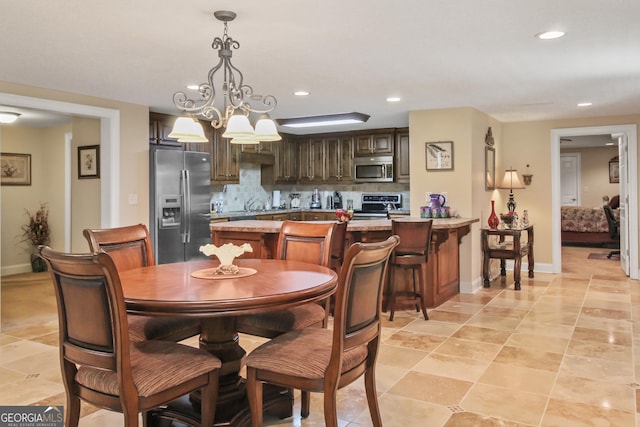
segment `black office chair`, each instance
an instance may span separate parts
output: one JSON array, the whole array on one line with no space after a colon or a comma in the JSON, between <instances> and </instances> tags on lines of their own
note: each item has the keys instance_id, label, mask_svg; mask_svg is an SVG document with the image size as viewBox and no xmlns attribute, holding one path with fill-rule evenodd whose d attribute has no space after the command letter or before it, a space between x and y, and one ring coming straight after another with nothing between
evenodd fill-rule
<instances>
[{"instance_id":1,"label":"black office chair","mask_svg":"<svg viewBox=\"0 0 640 427\"><path fill-rule=\"evenodd\" d=\"M609 234L611 239L616 241L619 249L620 236L619 233L619 221L615 219L613 209L608 205L603 206L609 229ZM614 255L620 255L620 250L618 249L610 252L607 256L607 258L611 258Z\"/></svg>"}]
</instances>

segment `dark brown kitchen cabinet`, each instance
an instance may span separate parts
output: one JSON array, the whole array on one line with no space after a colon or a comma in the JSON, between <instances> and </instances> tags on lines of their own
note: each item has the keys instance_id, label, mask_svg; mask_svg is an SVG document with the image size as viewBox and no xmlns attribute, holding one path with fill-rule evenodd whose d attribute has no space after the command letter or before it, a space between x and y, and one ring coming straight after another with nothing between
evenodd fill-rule
<instances>
[{"instance_id":1,"label":"dark brown kitchen cabinet","mask_svg":"<svg viewBox=\"0 0 640 427\"><path fill-rule=\"evenodd\" d=\"M241 146L242 152L252 153L273 154L273 144L279 144L280 141L276 142L261 142L258 144L245 144Z\"/></svg>"},{"instance_id":2,"label":"dark brown kitchen cabinet","mask_svg":"<svg viewBox=\"0 0 640 427\"><path fill-rule=\"evenodd\" d=\"M380 155L393 155L394 141L394 130L385 131L365 134L360 134L355 137L355 156Z\"/></svg>"},{"instance_id":3,"label":"dark brown kitchen cabinet","mask_svg":"<svg viewBox=\"0 0 640 427\"><path fill-rule=\"evenodd\" d=\"M181 143L177 141L177 139L168 137L173 127L174 121L178 117L165 114L149 112L149 143L151 144L175 146L181 146Z\"/></svg>"},{"instance_id":4,"label":"dark brown kitchen cabinet","mask_svg":"<svg viewBox=\"0 0 640 427\"><path fill-rule=\"evenodd\" d=\"M336 218L334 213L320 212L306 211L302 213L302 220L305 221L321 221L332 220Z\"/></svg>"},{"instance_id":5,"label":"dark brown kitchen cabinet","mask_svg":"<svg viewBox=\"0 0 640 427\"><path fill-rule=\"evenodd\" d=\"M325 151L327 159L327 168L326 181L333 182L348 183L353 181L353 137L330 137L325 139Z\"/></svg>"},{"instance_id":6,"label":"dark brown kitchen cabinet","mask_svg":"<svg viewBox=\"0 0 640 427\"><path fill-rule=\"evenodd\" d=\"M395 181L398 183L410 183L410 154L409 129L399 129L396 134L395 161Z\"/></svg>"},{"instance_id":7,"label":"dark brown kitchen cabinet","mask_svg":"<svg viewBox=\"0 0 640 427\"><path fill-rule=\"evenodd\" d=\"M240 154L242 145L238 144L231 144L229 138L222 138L223 129L213 130L206 135L212 141L211 145L211 181L222 184L239 184L240 180L239 176L240 172Z\"/></svg>"},{"instance_id":8,"label":"dark brown kitchen cabinet","mask_svg":"<svg viewBox=\"0 0 640 427\"><path fill-rule=\"evenodd\" d=\"M299 169L298 182L303 183L314 183L323 182L325 178L326 168L326 161L324 141L322 138L303 139L298 142L299 164Z\"/></svg>"},{"instance_id":9,"label":"dark brown kitchen cabinet","mask_svg":"<svg viewBox=\"0 0 640 427\"><path fill-rule=\"evenodd\" d=\"M298 178L298 171L297 167L298 155L298 147L292 138L283 136L283 139L277 143L274 143L274 147L275 163L274 167L275 171L275 183L295 183Z\"/></svg>"}]
</instances>

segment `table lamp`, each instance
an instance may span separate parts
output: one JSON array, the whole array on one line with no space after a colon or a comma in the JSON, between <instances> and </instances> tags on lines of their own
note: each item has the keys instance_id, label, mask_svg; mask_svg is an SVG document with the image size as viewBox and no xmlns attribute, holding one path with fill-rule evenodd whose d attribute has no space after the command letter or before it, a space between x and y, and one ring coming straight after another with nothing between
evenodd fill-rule
<instances>
[{"instance_id":1,"label":"table lamp","mask_svg":"<svg viewBox=\"0 0 640 427\"><path fill-rule=\"evenodd\" d=\"M515 212L516 204L513 193L512 189L521 189L525 188L520 179L516 170L514 169L507 169L501 184L498 188L503 189L510 189L509 198L507 202L507 206L509 213L513 214Z\"/></svg>"}]
</instances>

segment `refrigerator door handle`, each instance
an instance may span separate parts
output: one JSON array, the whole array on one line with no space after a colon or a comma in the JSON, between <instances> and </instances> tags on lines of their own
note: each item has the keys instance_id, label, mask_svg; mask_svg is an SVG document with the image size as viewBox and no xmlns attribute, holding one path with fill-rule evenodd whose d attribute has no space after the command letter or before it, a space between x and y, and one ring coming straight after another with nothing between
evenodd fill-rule
<instances>
[{"instance_id":1,"label":"refrigerator door handle","mask_svg":"<svg viewBox=\"0 0 640 427\"><path fill-rule=\"evenodd\" d=\"M184 202L184 207L185 215L183 221L185 223L184 232L183 243L191 243L191 214L192 216L191 208L190 175L188 170L184 170L184 189L183 187L185 197Z\"/></svg>"}]
</instances>

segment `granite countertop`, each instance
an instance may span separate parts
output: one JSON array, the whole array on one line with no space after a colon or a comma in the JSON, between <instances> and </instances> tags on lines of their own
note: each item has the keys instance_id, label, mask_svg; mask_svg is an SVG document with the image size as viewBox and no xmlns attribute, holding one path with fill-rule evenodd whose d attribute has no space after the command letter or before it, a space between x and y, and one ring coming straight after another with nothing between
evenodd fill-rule
<instances>
[{"instance_id":1,"label":"granite countertop","mask_svg":"<svg viewBox=\"0 0 640 427\"><path fill-rule=\"evenodd\" d=\"M307 209L297 208L293 209L275 209L259 211L237 211L223 212L217 215L215 212L211 212L211 220L230 218L229 219L233 218L249 216L271 215L278 214L283 214L301 212L333 213L336 209ZM391 214L409 215L410 213L409 209L398 209L390 211Z\"/></svg>"},{"instance_id":2,"label":"granite countertop","mask_svg":"<svg viewBox=\"0 0 640 427\"><path fill-rule=\"evenodd\" d=\"M272 233L279 233L283 221L259 220L245 220L243 221L219 222L214 222L210 224L211 231L232 231L249 232ZM391 230L391 220L387 219L382 219L378 220L353 220L348 223L347 231L378 231ZM433 219L433 229L449 229L463 227L479 221L479 218L449 218L445 219ZM411 217L402 220L421 220L421 218Z\"/></svg>"}]
</instances>

